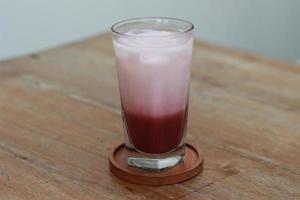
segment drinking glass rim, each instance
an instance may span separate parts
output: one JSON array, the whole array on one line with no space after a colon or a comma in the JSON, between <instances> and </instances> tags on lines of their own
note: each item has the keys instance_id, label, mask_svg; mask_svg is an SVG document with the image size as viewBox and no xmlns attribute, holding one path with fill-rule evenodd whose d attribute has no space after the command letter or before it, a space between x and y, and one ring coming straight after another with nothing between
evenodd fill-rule
<instances>
[{"instance_id":1,"label":"drinking glass rim","mask_svg":"<svg viewBox=\"0 0 300 200\"><path fill-rule=\"evenodd\" d=\"M130 18L114 23L111 27L111 31L113 34L114 35L122 37L133 38L169 38L180 37L185 34L193 30L194 29L194 25L190 22L182 19L170 17L142 17L138 18ZM131 22L147 20L154 20L156 19L160 19L171 20L180 22L185 23L189 25L189 27L181 31L168 34L169 35L153 35L149 36L141 35L136 34L136 35L129 34L125 32L125 33L120 32L116 30L116 27L119 25Z\"/></svg>"}]
</instances>

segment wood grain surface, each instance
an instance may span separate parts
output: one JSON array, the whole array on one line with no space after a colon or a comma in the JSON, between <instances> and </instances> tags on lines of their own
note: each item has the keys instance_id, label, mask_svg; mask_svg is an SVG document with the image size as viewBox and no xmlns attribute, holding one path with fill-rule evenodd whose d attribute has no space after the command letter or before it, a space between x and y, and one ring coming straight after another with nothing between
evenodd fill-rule
<instances>
[{"instance_id":1,"label":"wood grain surface","mask_svg":"<svg viewBox=\"0 0 300 200\"><path fill-rule=\"evenodd\" d=\"M44 199L89 199L216 199L229 200L253 199L257 200L272 199L300 199L300 67L290 64L197 41L194 45L189 119L188 126L188 141L202 149L205 161L203 172L198 176L186 182L169 186L157 187L142 186L124 182L109 172L108 157L113 145L123 140L116 71L110 34L105 34L93 38L34 54L0 62L0 199Z\"/></svg>"}]
</instances>

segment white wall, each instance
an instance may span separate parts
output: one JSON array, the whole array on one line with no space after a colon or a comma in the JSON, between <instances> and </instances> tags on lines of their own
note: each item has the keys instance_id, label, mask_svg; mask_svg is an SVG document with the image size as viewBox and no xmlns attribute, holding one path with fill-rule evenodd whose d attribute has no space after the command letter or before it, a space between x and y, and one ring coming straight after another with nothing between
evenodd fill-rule
<instances>
[{"instance_id":1,"label":"white wall","mask_svg":"<svg viewBox=\"0 0 300 200\"><path fill-rule=\"evenodd\" d=\"M177 0L153 0L149 1L143 0L53 0L0 0L0 60L3 59L55 46L67 42L83 38L109 29L110 25L119 20L132 17L151 16L167 16L183 18L193 22L196 27L196 36L202 39L213 42L241 48L271 56L291 60L300 59L300 0Z\"/></svg>"}]
</instances>

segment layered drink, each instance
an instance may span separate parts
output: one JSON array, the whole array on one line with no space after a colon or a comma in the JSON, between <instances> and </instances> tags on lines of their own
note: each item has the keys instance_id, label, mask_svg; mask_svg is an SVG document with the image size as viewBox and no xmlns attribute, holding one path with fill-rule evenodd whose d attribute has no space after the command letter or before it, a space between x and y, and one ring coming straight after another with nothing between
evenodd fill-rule
<instances>
[{"instance_id":1,"label":"layered drink","mask_svg":"<svg viewBox=\"0 0 300 200\"><path fill-rule=\"evenodd\" d=\"M138 167L154 169L159 169L172 166L184 158L184 140L188 109L189 84L193 42L192 31L192 25L185 21L168 18L144 18L145 22L140 22L136 19L127 22L121 22L113 27L113 42L115 51L119 84L126 145L130 152L136 152L129 156L128 163Z\"/></svg>"}]
</instances>

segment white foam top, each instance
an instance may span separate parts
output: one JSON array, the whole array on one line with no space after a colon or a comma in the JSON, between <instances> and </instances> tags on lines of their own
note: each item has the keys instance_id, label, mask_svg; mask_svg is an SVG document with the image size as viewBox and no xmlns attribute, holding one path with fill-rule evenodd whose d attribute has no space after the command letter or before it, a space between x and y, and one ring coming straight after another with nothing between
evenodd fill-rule
<instances>
[{"instance_id":1,"label":"white foam top","mask_svg":"<svg viewBox=\"0 0 300 200\"><path fill-rule=\"evenodd\" d=\"M132 29L125 33L127 34L125 35L136 36L149 37L166 36L174 34L174 32L165 31L149 29L141 29L135 28L133 29Z\"/></svg>"},{"instance_id":2,"label":"white foam top","mask_svg":"<svg viewBox=\"0 0 300 200\"><path fill-rule=\"evenodd\" d=\"M167 37L174 35L175 32L166 31L160 30L145 29L141 29L133 28L124 34L131 37L121 37L117 39L117 42L122 45L129 46L139 47L143 48L144 47L172 47L177 46L186 42L189 38L184 36L183 34L183 37Z\"/></svg>"}]
</instances>

